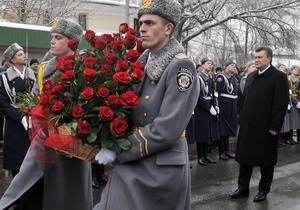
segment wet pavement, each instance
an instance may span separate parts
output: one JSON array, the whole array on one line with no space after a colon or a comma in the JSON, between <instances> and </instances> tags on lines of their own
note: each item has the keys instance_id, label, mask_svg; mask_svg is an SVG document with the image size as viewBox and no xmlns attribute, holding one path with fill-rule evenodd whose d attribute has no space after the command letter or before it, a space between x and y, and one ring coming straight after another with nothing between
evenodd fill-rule
<instances>
[{"instance_id":1,"label":"wet pavement","mask_svg":"<svg viewBox=\"0 0 300 210\"><path fill-rule=\"evenodd\" d=\"M293 210L300 209L300 144L296 145L279 148L278 161L276 168L275 166L274 180L271 187L271 190L265 201L258 203L254 203L253 199L257 192L260 175L258 167L254 169L250 185L250 193L249 197L233 200L229 199L228 194L237 188L238 165L235 161L231 159L227 161L222 160L218 160L218 152L214 149L209 156L217 160L217 164L209 164L205 166L198 165L196 155L195 145L189 145L191 162L192 188L192 195L191 200L192 206L192 210L217 210L221 209L236 210ZM11 180L11 176L5 177L5 173L1 170L0 175L0 196L4 193ZM97 189L94 189L94 204L99 201L102 188ZM0 168L2 168L2 160L1 147L0 150ZM106 167L106 175L110 173L110 167Z\"/></svg>"}]
</instances>

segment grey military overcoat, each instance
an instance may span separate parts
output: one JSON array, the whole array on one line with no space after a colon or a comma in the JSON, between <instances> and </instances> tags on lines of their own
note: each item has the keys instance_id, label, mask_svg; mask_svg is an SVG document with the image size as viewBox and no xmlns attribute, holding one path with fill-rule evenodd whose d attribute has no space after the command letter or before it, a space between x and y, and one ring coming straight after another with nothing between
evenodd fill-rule
<instances>
[{"instance_id":1,"label":"grey military overcoat","mask_svg":"<svg viewBox=\"0 0 300 210\"><path fill-rule=\"evenodd\" d=\"M114 169L110 180L106 186L102 194L100 203L95 206L94 210L101 210L105 209L114 210L126 209L127 210L186 210L190 209L190 174L187 143L186 139L182 134L190 119L199 94L199 85L194 64L187 58L181 55L173 56L179 53L183 52L178 42L172 39L162 50L152 56L152 61L148 61L146 68L147 75L139 92L140 102L138 106L132 114L133 122L136 127L134 134L128 137L132 145L130 151L124 151L120 154L116 156L120 162ZM140 57L141 61L145 61L148 56L148 50Z\"/></svg>"}]
</instances>

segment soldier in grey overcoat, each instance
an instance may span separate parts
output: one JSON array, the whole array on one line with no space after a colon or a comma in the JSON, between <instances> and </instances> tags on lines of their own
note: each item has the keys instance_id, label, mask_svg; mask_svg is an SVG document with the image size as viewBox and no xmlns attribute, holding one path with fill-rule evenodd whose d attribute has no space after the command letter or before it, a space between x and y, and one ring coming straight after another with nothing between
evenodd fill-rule
<instances>
[{"instance_id":1,"label":"soldier in grey overcoat","mask_svg":"<svg viewBox=\"0 0 300 210\"><path fill-rule=\"evenodd\" d=\"M46 154L43 154L44 148L44 144L40 145L38 141L33 141L21 167L19 174L15 177L7 190L0 200L0 209L4 209L7 207L14 205L18 208L18 201L22 199L27 193L30 190L43 178L44 191L40 192L43 196L43 210L91 210L93 207L91 164L75 158L71 158L57 154L53 150ZM52 27L50 31L52 38L50 42L51 44L51 51L54 56L46 66L43 72L39 69L39 74L41 74L43 81L51 79L55 73L57 57L73 53L67 46L68 40L75 38L80 41L83 33L83 29L78 23L65 19L58 19ZM37 158L33 158L33 155L38 156L39 153L45 156L41 158L41 163ZM37 82L33 91L37 93L41 87L39 87ZM50 162L49 158L55 158L57 164L48 163Z\"/></svg>"},{"instance_id":2,"label":"soldier in grey overcoat","mask_svg":"<svg viewBox=\"0 0 300 210\"><path fill-rule=\"evenodd\" d=\"M278 132L280 132L288 104L288 99L289 95L287 78L285 74L279 71L271 65L272 57L272 50L268 47L260 47L255 50L255 64L258 70L248 75L245 86L241 114L241 122L240 129L237 141L236 154L235 160L240 164L240 168L238 182L238 189L229 195L232 199L249 196L249 184L254 166L260 166L261 177L258 188L258 193L254 198L254 202L259 202L265 200L268 193L273 179L274 167L277 163L278 145Z\"/></svg>"},{"instance_id":3,"label":"soldier in grey overcoat","mask_svg":"<svg viewBox=\"0 0 300 210\"><path fill-rule=\"evenodd\" d=\"M118 210L122 209L163 210L169 209L176 210L189 210L191 185L187 143L184 131L192 115L199 93L199 84L194 63L183 54L184 50L175 39L170 37L179 19L181 8L180 4L174 0L155 0L151 1L143 1L142 7L138 13L140 25L140 30L143 46L147 49L138 60L146 64L146 75L139 90L140 102L132 114L132 122L136 128L133 134L127 138L131 143L131 149L117 154L117 159L120 163L115 166L110 179L103 191L100 203L95 206L94 210ZM103 162L100 157L99 164Z\"/></svg>"}]
</instances>

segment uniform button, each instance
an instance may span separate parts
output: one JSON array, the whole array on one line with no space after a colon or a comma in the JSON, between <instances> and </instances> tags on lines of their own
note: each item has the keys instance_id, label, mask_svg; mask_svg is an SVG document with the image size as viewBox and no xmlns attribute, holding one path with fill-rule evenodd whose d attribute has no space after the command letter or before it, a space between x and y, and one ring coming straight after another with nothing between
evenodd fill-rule
<instances>
[{"instance_id":1,"label":"uniform button","mask_svg":"<svg viewBox=\"0 0 300 210\"><path fill-rule=\"evenodd\" d=\"M150 98L149 95L146 95L145 98L145 100L148 100Z\"/></svg>"},{"instance_id":2,"label":"uniform button","mask_svg":"<svg viewBox=\"0 0 300 210\"><path fill-rule=\"evenodd\" d=\"M146 117L147 117L147 113L144 113L143 116Z\"/></svg>"},{"instance_id":3,"label":"uniform button","mask_svg":"<svg viewBox=\"0 0 300 210\"><path fill-rule=\"evenodd\" d=\"M151 81L151 85L154 85L155 83L155 81Z\"/></svg>"}]
</instances>

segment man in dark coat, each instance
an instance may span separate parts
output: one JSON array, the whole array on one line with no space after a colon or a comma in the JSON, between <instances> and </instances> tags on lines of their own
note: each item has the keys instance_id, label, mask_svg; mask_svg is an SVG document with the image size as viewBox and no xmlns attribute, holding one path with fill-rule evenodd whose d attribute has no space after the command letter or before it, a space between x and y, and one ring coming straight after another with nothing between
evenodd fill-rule
<instances>
[{"instance_id":1,"label":"man in dark coat","mask_svg":"<svg viewBox=\"0 0 300 210\"><path fill-rule=\"evenodd\" d=\"M214 93L215 95L213 80L210 73L211 73L213 66L213 60L207 57L201 60L201 66L197 70L198 75L200 83L200 93L198 99L197 104L194 111L194 115L195 139L197 147L198 161L199 164L204 166L208 163L217 163L213 160L208 156L208 143L215 142L219 140L219 133L217 117L217 113L218 107L214 107L214 98L215 100Z\"/></svg>"},{"instance_id":2,"label":"man in dark coat","mask_svg":"<svg viewBox=\"0 0 300 210\"><path fill-rule=\"evenodd\" d=\"M288 88L288 82L285 74L284 74L271 65L272 57L272 50L268 47L258 47L255 52L255 63L257 71L251 73L247 78L245 86L241 112L241 122L239 134L237 142L236 155L235 160L240 164L240 168L238 182L238 189L234 192L230 194L230 198L235 199L235 198L244 197L249 195L249 184L254 166L260 166L261 177L258 188L259 192L254 198L254 203L265 200L270 188L273 178L274 166L277 162L278 144L278 132L280 132L288 104L289 95Z\"/></svg>"}]
</instances>

